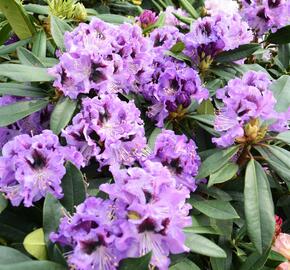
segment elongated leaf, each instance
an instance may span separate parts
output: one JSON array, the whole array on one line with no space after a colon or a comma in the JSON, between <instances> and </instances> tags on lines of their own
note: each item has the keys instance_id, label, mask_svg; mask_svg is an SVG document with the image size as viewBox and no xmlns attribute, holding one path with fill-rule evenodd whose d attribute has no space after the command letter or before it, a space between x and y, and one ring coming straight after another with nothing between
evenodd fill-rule
<instances>
[{"instance_id":1,"label":"elongated leaf","mask_svg":"<svg viewBox=\"0 0 290 270\"><path fill-rule=\"evenodd\" d=\"M191 24L194 20L194 19L181 15L175 12L172 12L173 15L181 22L188 25L192 25Z\"/></svg>"},{"instance_id":2,"label":"elongated leaf","mask_svg":"<svg viewBox=\"0 0 290 270\"><path fill-rule=\"evenodd\" d=\"M20 3L19 3L15 0L0 0L0 9L7 19L13 30L20 39L26 39L32 36L35 31L35 27L34 26L30 20L28 15Z\"/></svg>"},{"instance_id":3,"label":"elongated leaf","mask_svg":"<svg viewBox=\"0 0 290 270\"><path fill-rule=\"evenodd\" d=\"M280 46L279 44L278 57L278 58L282 64L284 68L284 69L288 69L288 68L290 65L290 44L281 44Z\"/></svg>"},{"instance_id":4,"label":"elongated leaf","mask_svg":"<svg viewBox=\"0 0 290 270\"><path fill-rule=\"evenodd\" d=\"M45 241L44 240L44 233L42 228L41 228L32 232L25 237L23 244L27 252L39 260L44 260L47 258Z\"/></svg>"},{"instance_id":5,"label":"elongated leaf","mask_svg":"<svg viewBox=\"0 0 290 270\"><path fill-rule=\"evenodd\" d=\"M290 158L290 152L282 148L275 146L270 146L270 145L266 147L255 147L267 161L270 165L276 172L287 184L290 188L290 166L289 162Z\"/></svg>"},{"instance_id":6,"label":"elongated leaf","mask_svg":"<svg viewBox=\"0 0 290 270\"><path fill-rule=\"evenodd\" d=\"M135 269L142 270L148 270L152 254L150 252L142 257L138 258L128 258L121 261L119 265L118 270L131 270Z\"/></svg>"},{"instance_id":7,"label":"elongated leaf","mask_svg":"<svg viewBox=\"0 0 290 270\"><path fill-rule=\"evenodd\" d=\"M193 206L195 208L204 214L210 217L217 219L226 219L224 220L230 219L234 219L239 218L239 217L237 213L230 203L226 201L216 200L206 200L202 201L196 201L191 203Z\"/></svg>"},{"instance_id":8,"label":"elongated leaf","mask_svg":"<svg viewBox=\"0 0 290 270\"><path fill-rule=\"evenodd\" d=\"M64 196L60 201L65 208L71 213L73 213L75 209L75 207L84 201L86 197L85 183L82 174L72 163L68 162L66 165L66 173L62 180L62 185Z\"/></svg>"},{"instance_id":9,"label":"elongated leaf","mask_svg":"<svg viewBox=\"0 0 290 270\"><path fill-rule=\"evenodd\" d=\"M163 26L165 22L166 17L164 12L162 13L160 13L158 19L154 24L149 26L143 30L143 34L149 33L151 31L156 28Z\"/></svg>"},{"instance_id":10,"label":"elongated leaf","mask_svg":"<svg viewBox=\"0 0 290 270\"><path fill-rule=\"evenodd\" d=\"M169 270L200 270L200 268L198 266L188 259L184 258L186 259L184 259L180 262L170 267Z\"/></svg>"},{"instance_id":11,"label":"elongated leaf","mask_svg":"<svg viewBox=\"0 0 290 270\"><path fill-rule=\"evenodd\" d=\"M44 202L43 211L43 225L44 235L46 243L49 243L49 236L51 232L53 232L57 231L61 217L64 215L63 208L57 199L52 196L51 194L47 194L47 195Z\"/></svg>"},{"instance_id":12,"label":"elongated leaf","mask_svg":"<svg viewBox=\"0 0 290 270\"><path fill-rule=\"evenodd\" d=\"M200 114L214 115L214 110L215 112L212 102L209 100L204 100L197 109L197 112Z\"/></svg>"},{"instance_id":13,"label":"elongated leaf","mask_svg":"<svg viewBox=\"0 0 290 270\"><path fill-rule=\"evenodd\" d=\"M185 46L186 45L182 42L177 42L170 50L172 53L177 54L175 53L180 53L184 50Z\"/></svg>"},{"instance_id":14,"label":"elongated leaf","mask_svg":"<svg viewBox=\"0 0 290 270\"><path fill-rule=\"evenodd\" d=\"M10 27L9 23L7 23L1 27L0 32L0 45L2 45L6 42L5 41L9 39L11 30L11 25Z\"/></svg>"},{"instance_id":15,"label":"elongated leaf","mask_svg":"<svg viewBox=\"0 0 290 270\"><path fill-rule=\"evenodd\" d=\"M158 128L155 128L151 134L150 135L148 140L148 144L152 151L153 149L154 151L155 143L156 139L158 135L162 132L162 129Z\"/></svg>"},{"instance_id":16,"label":"elongated leaf","mask_svg":"<svg viewBox=\"0 0 290 270\"><path fill-rule=\"evenodd\" d=\"M2 107L0 107L0 127L3 127L13 123L20 119L21 119L31 114L44 108L48 103L48 101L43 99L39 99L41 100L26 101L18 102L11 105L7 105Z\"/></svg>"},{"instance_id":17,"label":"elongated leaf","mask_svg":"<svg viewBox=\"0 0 290 270\"><path fill-rule=\"evenodd\" d=\"M53 77L48 74L46 68L35 67L22 65L14 64L1 64L0 67L0 75L4 76L16 81L21 82L33 82L52 81Z\"/></svg>"},{"instance_id":18,"label":"elongated leaf","mask_svg":"<svg viewBox=\"0 0 290 270\"><path fill-rule=\"evenodd\" d=\"M0 47L0 56L1 56L14 52L18 47L23 46L27 44L31 41L31 38L23 40L21 40L19 41L6 46L4 45Z\"/></svg>"},{"instance_id":19,"label":"elongated leaf","mask_svg":"<svg viewBox=\"0 0 290 270\"><path fill-rule=\"evenodd\" d=\"M202 123L207 124L207 125L212 126L214 125L214 121L215 117L214 115L210 115L206 114L202 115L197 114L195 115L186 115L186 118L191 118L196 120Z\"/></svg>"},{"instance_id":20,"label":"elongated leaf","mask_svg":"<svg viewBox=\"0 0 290 270\"><path fill-rule=\"evenodd\" d=\"M46 56L46 35L44 30L42 30L38 32L33 36L32 44L33 42L32 53L35 55L40 58L45 58Z\"/></svg>"},{"instance_id":21,"label":"elongated leaf","mask_svg":"<svg viewBox=\"0 0 290 270\"><path fill-rule=\"evenodd\" d=\"M22 47L18 47L17 50L18 57L21 63L24 65L32 66L37 67L44 67L44 66L38 58L32 53L28 50Z\"/></svg>"},{"instance_id":22,"label":"elongated leaf","mask_svg":"<svg viewBox=\"0 0 290 270\"><path fill-rule=\"evenodd\" d=\"M115 14L98 14L97 17L106 22L119 25L119 24L128 23L132 23L132 19L131 19L127 17Z\"/></svg>"},{"instance_id":23,"label":"elongated leaf","mask_svg":"<svg viewBox=\"0 0 290 270\"><path fill-rule=\"evenodd\" d=\"M252 253L241 266L240 270L251 270L255 269L256 270L262 269L267 260L269 252L270 252L270 248L266 250L261 254L257 252Z\"/></svg>"},{"instance_id":24,"label":"elongated leaf","mask_svg":"<svg viewBox=\"0 0 290 270\"><path fill-rule=\"evenodd\" d=\"M288 143L286 144L290 144L290 131L286 131L284 132L283 132L277 135L275 138L282 141Z\"/></svg>"},{"instance_id":25,"label":"elongated leaf","mask_svg":"<svg viewBox=\"0 0 290 270\"><path fill-rule=\"evenodd\" d=\"M192 17L193 18L195 19L199 17L199 15L195 9L188 0L180 0L180 2L179 0L180 4Z\"/></svg>"},{"instance_id":26,"label":"elongated leaf","mask_svg":"<svg viewBox=\"0 0 290 270\"><path fill-rule=\"evenodd\" d=\"M62 130L64 128L65 128L70 121L76 108L77 104L77 102L66 97L67 98L61 98L57 103L51 115L50 123L50 127L53 132L58 135Z\"/></svg>"},{"instance_id":27,"label":"elongated leaf","mask_svg":"<svg viewBox=\"0 0 290 270\"><path fill-rule=\"evenodd\" d=\"M244 44L239 46L238 48L220 53L215 57L215 61L222 63L225 62L233 62L247 57L251 55L255 52L261 48L259 44L251 43L253 44Z\"/></svg>"},{"instance_id":28,"label":"elongated leaf","mask_svg":"<svg viewBox=\"0 0 290 270\"><path fill-rule=\"evenodd\" d=\"M60 19L54 16L51 16L51 21L50 19L51 27L51 33L56 45L62 50L65 50L64 39L64 35L66 31L72 31L72 29L67 23Z\"/></svg>"},{"instance_id":29,"label":"elongated leaf","mask_svg":"<svg viewBox=\"0 0 290 270\"><path fill-rule=\"evenodd\" d=\"M233 163L228 162L230 163L225 164L221 169L214 173L210 175L208 186L209 187L215 184L222 183L232 179L236 174L238 172L239 166Z\"/></svg>"},{"instance_id":30,"label":"elongated leaf","mask_svg":"<svg viewBox=\"0 0 290 270\"><path fill-rule=\"evenodd\" d=\"M247 166L245 178L244 198L245 212L246 221L248 234L251 240L254 244L258 252L261 254L271 246L272 241L275 228L274 214L274 210L271 192L268 181L267 177L263 169L259 163L252 159Z\"/></svg>"},{"instance_id":31,"label":"elongated leaf","mask_svg":"<svg viewBox=\"0 0 290 270\"><path fill-rule=\"evenodd\" d=\"M0 193L0 215L2 211L5 210L6 206L7 208L8 203L4 196Z\"/></svg>"},{"instance_id":32,"label":"elongated leaf","mask_svg":"<svg viewBox=\"0 0 290 270\"><path fill-rule=\"evenodd\" d=\"M26 11L38 14L44 15L48 15L49 13L49 7L47 6L35 4L28 4L24 6L24 7Z\"/></svg>"},{"instance_id":33,"label":"elongated leaf","mask_svg":"<svg viewBox=\"0 0 290 270\"><path fill-rule=\"evenodd\" d=\"M1 270L4 265L14 264L12 263L17 263L21 262L30 261L31 259L22 253L15 249L9 247L1 246L0 247L0 268Z\"/></svg>"},{"instance_id":34,"label":"elongated leaf","mask_svg":"<svg viewBox=\"0 0 290 270\"><path fill-rule=\"evenodd\" d=\"M270 86L270 88L273 92L274 96L277 101L275 108L278 112L283 112L287 111L290 105L290 90L289 92L290 84L290 76L286 75L284 75L282 76Z\"/></svg>"},{"instance_id":35,"label":"elongated leaf","mask_svg":"<svg viewBox=\"0 0 290 270\"><path fill-rule=\"evenodd\" d=\"M285 44L290 43L290 25L288 25L284 27L279 29L274 33L272 33L268 36L267 41L267 42L277 44Z\"/></svg>"},{"instance_id":36,"label":"elongated leaf","mask_svg":"<svg viewBox=\"0 0 290 270\"><path fill-rule=\"evenodd\" d=\"M68 269L63 266L50 261L29 261L27 262L16 263L12 264L6 265L1 266L0 264L1 270L22 270L26 269L33 270L64 270Z\"/></svg>"},{"instance_id":37,"label":"elongated leaf","mask_svg":"<svg viewBox=\"0 0 290 270\"><path fill-rule=\"evenodd\" d=\"M35 87L22 84L12 83L0 83L0 94L4 95L8 95L26 97L47 97L48 95L48 93L43 89L42 89Z\"/></svg>"},{"instance_id":38,"label":"elongated leaf","mask_svg":"<svg viewBox=\"0 0 290 270\"><path fill-rule=\"evenodd\" d=\"M227 256L226 255L225 251L218 246L213 242L207 238L197 234L189 233L185 232L186 236L186 246L190 248L191 251L200 254L207 256L220 258L224 258Z\"/></svg>"},{"instance_id":39,"label":"elongated leaf","mask_svg":"<svg viewBox=\"0 0 290 270\"><path fill-rule=\"evenodd\" d=\"M232 156L236 154L238 150L238 146L234 146L224 150L221 150L208 157L204 162L202 162L197 178L200 179L206 177L211 174L216 172L220 169L230 160Z\"/></svg>"}]
</instances>

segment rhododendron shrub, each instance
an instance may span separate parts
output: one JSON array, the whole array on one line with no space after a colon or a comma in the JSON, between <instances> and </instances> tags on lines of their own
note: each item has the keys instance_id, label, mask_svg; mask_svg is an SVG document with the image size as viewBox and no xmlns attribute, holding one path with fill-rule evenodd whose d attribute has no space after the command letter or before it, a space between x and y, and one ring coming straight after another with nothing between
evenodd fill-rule
<instances>
[{"instance_id":1,"label":"rhododendron shrub","mask_svg":"<svg viewBox=\"0 0 290 270\"><path fill-rule=\"evenodd\" d=\"M25 269L122 270L175 270L182 269L223 270L290 269L290 212L290 129L290 2L286 0L249 1L221 0L207 0L203 3L189 0L167 1L101 1L93 4L74 0L48 0L46 6L30 1L0 0L0 269L9 270Z\"/></svg>"}]
</instances>

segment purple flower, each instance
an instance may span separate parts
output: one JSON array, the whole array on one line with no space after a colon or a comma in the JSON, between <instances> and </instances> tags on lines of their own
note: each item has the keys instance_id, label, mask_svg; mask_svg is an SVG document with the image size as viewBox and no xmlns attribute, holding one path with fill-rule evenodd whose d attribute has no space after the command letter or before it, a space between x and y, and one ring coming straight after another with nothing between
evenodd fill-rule
<instances>
[{"instance_id":1,"label":"purple flower","mask_svg":"<svg viewBox=\"0 0 290 270\"><path fill-rule=\"evenodd\" d=\"M246 140L253 141L264 137L266 130L279 131L285 130L288 127L287 120L289 113L277 113L274 108L276 101L272 93L269 89L271 82L269 79L267 74L260 72L248 71L241 79L237 78L229 81L227 86L217 91L217 97L223 101L224 105L215 120L215 129L221 133L221 137L212 139L219 147L226 147L232 145L235 141L242 142Z\"/></svg>"},{"instance_id":2,"label":"purple flower","mask_svg":"<svg viewBox=\"0 0 290 270\"><path fill-rule=\"evenodd\" d=\"M48 130L44 130L41 134L32 137L28 135L19 135L4 145L2 151L2 155L0 158L0 190L5 193L6 197L11 201L12 205L17 206L23 201L26 207L32 206L34 202L39 200L48 193L50 193L57 198L62 198L61 180L65 173L64 163L68 160L72 162L79 167L83 162L82 157L79 152L75 151L73 147L68 148L60 146L57 136Z\"/></svg>"},{"instance_id":3,"label":"purple flower","mask_svg":"<svg viewBox=\"0 0 290 270\"><path fill-rule=\"evenodd\" d=\"M106 23L98 19L93 19L90 24L81 24L70 33L66 33L65 40L66 52L59 56L60 63L48 71L55 77L54 86L63 92L65 96L68 96L73 99L77 98L79 94L86 94L93 90L97 93L110 93L134 91L136 88L140 79L152 60L150 52L151 44L149 40L143 37L141 28L137 25L123 24L119 26L114 26Z\"/></svg>"},{"instance_id":4,"label":"purple flower","mask_svg":"<svg viewBox=\"0 0 290 270\"><path fill-rule=\"evenodd\" d=\"M212 60L219 52L234 49L240 46L240 45L249 43L253 38L251 31L249 31L247 23L242 21L241 17L238 14L228 15L221 13L210 17L200 18L193 22L190 32L186 34L184 40L186 47L185 52L196 64L201 69L207 69L210 64L211 64Z\"/></svg>"},{"instance_id":5,"label":"purple flower","mask_svg":"<svg viewBox=\"0 0 290 270\"><path fill-rule=\"evenodd\" d=\"M144 10L140 16L136 18L137 23L139 23L142 29L144 29L152 25L157 21L158 17L155 12L154 12L150 10Z\"/></svg>"},{"instance_id":6,"label":"purple flower","mask_svg":"<svg viewBox=\"0 0 290 270\"><path fill-rule=\"evenodd\" d=\"M278 29L282 27L287 25L290 21L290 2L286 0L242 0L242 8L241 13L242 15L253 29L258 36L260 36L269 31L275 32Z\"/></svg>"},{"instance_id":7,"label":"purple flower","mask_svg":"<svg viewBox=\"0 0 290 270\"><path fill-rule=\"evenodd\" d=\"M63 135L66 139L68 144L76 147L84 156L87 161L94 156L99 162L101 166L110 165L110 166L128 165L134 164L135 160L142 156L143 150L146 146L146 139L144 136L144 131L143 122L140 117L140 112L135 106L133 102L128 102L122 101L115 95L103 95L92 99L88 98L83 99L81 112L74 117L71 125L64 130Z\"/></svg>"},{"instance_id":8,"label":"purple flower","mask_svg":"<svg viewBox=\"0 0 290 270\"><path fill-rule=\"evenodd\" d=\"M16 34L12 34L8 39L8 40L5 41L4 45L10 45L19 41L19 39L17 35Z\"/></svg>"},{"instance_id":9,"label":"purple flower","mask_svg":"<svg viewBox=\"0 0 290 270\"><path fill-rule=\"evenodd\" d=\"M157 137L155 143L154 152L151 158L152 159L160 162L170 170L177 181L177 183L185 186L192 191L196 190L196 185L194 177L198 174L198 168L201 162L199 157L196 151L197 148L195 142L192 140L188 140L185 135L175 135L173 131L167 130L163 130Z\"/></svg>"}]
</instances>

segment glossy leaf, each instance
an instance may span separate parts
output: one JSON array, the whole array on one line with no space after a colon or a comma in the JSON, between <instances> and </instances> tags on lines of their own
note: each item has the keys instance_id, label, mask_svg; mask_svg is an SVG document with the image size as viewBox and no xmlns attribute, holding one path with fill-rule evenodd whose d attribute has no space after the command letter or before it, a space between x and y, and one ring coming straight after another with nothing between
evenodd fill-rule
<instances>
[{"instance_id":1,"label":"glossy leaf","mask_svg":"<svg viewBox=\"0 0 290 270\"><path fill-rule=\"evenodd\" d=\"M197 265L188 259L184 258L186 259L184 259L180 262L170 267L169 270L201 270Z\"/></svg>"},{"instance_id":2,"label":"glossy leaf","mask_svg":"<svg viewBox=\"0 0 290 270\"><path fill-rule=\"evenodd\" d=\"M222 183L232 179L236 174L238 172L239 166L236 164L230 162L226 164L221 168L221 169L214 173L210 175L209 181L208 183L208 187L210 187L215 184Z\"/></svg>"},{"instance_id":3,"label":"glossy leaf","mask_svg":"<svg viewBox=\"0 0 290 270\"><path fill-rule=\"evenodd\" d=\"M0 193L0 215L2 211L5 210L6 206L7 208L8 203L6 199L4 198L3 194Z\"/></svg>"},{"instance_id":4,"label":"glossy leaf","mask_svg":"<svg viewBox=\"0 0 290 270\"><path fill-rule=\"evenodd\" d=\"M44 233L42 228L40 228L36 230L27 235L24 240L23 245L27 252L39 260L44 260L47 258L46 247L44 239Z\"/></svg>"},{"instance_id":5,"label":"glossy leaf","mask_svg":"<svg viewBox=\"0 0 290 270\"><path fill-rule=\"evenodd\" d=\"M275 33L271 33L268 37L266 41L270 43L279 44L285 44L290 43L290 25L288 25L284 27L277 30Z\"/></svg>"},{"instance_id":6,"label":"glossy leaf","mask_svg":"<svg viewBox=\"0 0 290 270\"><path fill-rule=\"evenodd\" d=\"M48 93L43 89L27 85L23 84L11 83L0 83L0 94L4 95L8 95L24 97L47 97L48 95Z\"/></svg>"},{"instance_id":7,"label":"glossy leaf","mask_svg":"<svg viewBox=\"0 0 290 270\"><path fill-rule=\"evenodd\" d=\"M15 263L7 265L0 266L1 267L0 269L3 270L21 270L25 269L34 270L66 270L68 269L59 264L49 261L29 261L27 262Z\"/></svg>"},{"instance_id":8,"label":"glossy leaf","mask_svg":"<svg viewBox=\"0 0 290 270\"><path fill-rule=\"evenodd\" d=\"M42 109L47 106L48 102L47 100L41 99L40 100L24 101L18 102L11 105L8 105L0 107L0 127L3 127L13 123L29 115Z\"/></svg>"},{"instance_id":9,"label":"glossy leaf","mask_svg":"<svg viewBox=\"0 0 290 270\"><path fill-rule=\"evenodd\" d=\"M206 215L213 218L219 219L223 219L227 220L228 219L234 219L239 218L238 214L229 202L218 200L204 200L200 201L196 201L191 203L193 207L201 212Z\"/></svg>"},{"instance_id":10,"label":"glossy leaf","mask_svg":"<svg viewBox=\"0 0 290 270\"><path fill-rule=\"evenodd\" d=\"M30 258L19 251L10 247L2 246L0 246L0 269L2 270L2 267L4 267L4 265L9 265L14 263L18 263L27 261L31 261L31 259Z\"/></svg>"},{"instance_id":11,"label":"glossy leaf","mask_svg":"<svg viewBox=\"0 0 290 270\"><path fill-rule=\"evenodd\" d=\"M33 54L40 58L45 58L46 56L46 35L44 30L42 30L38 32L34 35L32 42L33 43L32 52Z\"/></svg>"},{"instance_id":12,"label":"glossy leaf","mask_svg":"<svg viewBox=\"0 0 290 270\"><path fill-rule=\"evenodd\" d=\"M40 60L39 58L38 58L32 53L28 50L22 47L19 47L17 50L18 57L20 61L23 65L27 65L37 67L44 67L44 66Z\"/></svg>"},{"instance_id":13,"label":"glossy leaf","mask_svg":"<svg viewBox=\"0 0 290 270\"><path fill-rule=\"evenodd\" d=\"M270 249L267 249L261 254L257 252L252 253L241 266L240 269L241 270L253 270L253 269L257 270L262 269L262 268L266 262L270 251Z\"/></svg>"},{"instance_id":14,"label":"glossy leaf","mask_svg":"<svg viewBox=\"0 0 290 270\"><path fill-rule=\"evenodd\" d=\"M275 138L284 142L288 144L290 144L290 132L289 130L278 134Z\"/></svg>"},{"instance_id":15,"label":"glossy leaf","mask_svg":"<svg viewBox=\"0 0 290 270\"><path fill-rule=\"evenodd\" d=\"M64 36L65 32L70 31L72 31L72 28L64 21L55 16L51 16L50 19L51 29L51 33L56 45L62 50L65 50L64 40Z\"/></svg>"},{"instance_id":16,"label":"glossy leaf","mask_svg":"<svg viewBox=\"0 0 290 270\"><path fill-rule=\"evenodd\" d=\"M66 127L70 121L73 115L77 105L77 102L67 97L64 97L59 100L55 106L55 107L51 115L50 122L50 128L54 133L58 135L62 130L62 129Z\"/></svg>"},{"instance_id":17,"label":"glossy leaf","mask_svg":"<svg viewBox=\"0 0 290 270\"><path fill-rule=\"evenodd\" d=\"M75 206L79 205L80 204L85 200L86 196L86 192L84 179L82 174L79 169L75 167L72 163L68 162L65 167L66 167L66 173L62 180L62 181L61 185L63 190L64 196L60 201L63 206L72 214L75 210Z\"/></svg>"},{"instance_id":18,"label":"glossy leaf","mask_svg":"<svg viewBox=\"0 0 290 270\"><path fill-rule=\"evenodd\" d=\"M245 178L244 199L245 214L248 234L251 240L254 244L258 252L261 254L271 246L272 241L275 228L274 211L272 197L267 177L261 165L255 160L251 159L247 166Z\"/></svg>"},{"instance_id":19,"label":"glossy leaf","mask_svg":"<svg viewBox=\"0 0 290 270\"><path fill-rule=\"evenodd\" d=\"M4 45L0 47L0 56L2 56L13 52L19 47L24 46L30 42L31 41L30 37L29 39L21 40L17 42L13 43L9 45Z\"/></svg>"},{"instance_id":20,"label":"glossy leaf","mask_svg":"<svg viewBox=\"0 0 290 270\"><path fill-rule=\"evenodd\" d=\"M290 105L290 90L289 92L290 84L290 76L286 75L283 75L270 86L270 88L273 92L274 96L277 101L275 108L278 112L283 112L287 111Z\"/></svg>"},{"instance_id":21,"label":"glossy leaf","mask_svg":"<svg viewBox=\"0 0 290 270\"><path fill-rule=\"evenodd\" d=\"M142 257L136 258L129 258L122 260L119 264L118 270L130 270L134 269L143 270L148 270L152 254L150 252Z\"/></svg>"}]
</instances>

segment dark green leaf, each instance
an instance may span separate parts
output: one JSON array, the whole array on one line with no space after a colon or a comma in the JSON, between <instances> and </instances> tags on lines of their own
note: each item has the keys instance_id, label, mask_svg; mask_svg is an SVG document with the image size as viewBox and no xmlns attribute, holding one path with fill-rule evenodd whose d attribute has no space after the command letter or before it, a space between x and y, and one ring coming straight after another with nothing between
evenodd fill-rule
<instances>
[{"instance_id":1,"label":"dark green leaf","mask_svg":"<svg viewBox=\"0 0 290 270\"><path fill-rule=\"evenodd\" d=\"M232 50L226 51L220 53L215 57L215 61L223 63L224 62L233 62L247 57L251 55L255 52L261 48L259 44L251 43L253 44L245 44L241 45L237 48Z\"/></svg>"},{"instance_id":2,"label":"dark green leaf","mask_svg":"<svg viewBox=\"0 0 290 270\"><path fill-rule=\"evenodd\" d=\"M79 205L80 204L85 200L86 196L86 192L84 179L82 174L79 169L75 167L72 163L68 162L66 165L66 173L62 180L62 184L61 185L63 190L64 196L61 200L61 203L71 214L75 212L75 206Z\"/></svg>"},{"instance_id":3,"label":"dark green leaf","mask_svg":"<svg viewBox=\"0 0 290 270\"><path fill-rule=\"evenodd\" d=\"M29 261L27 262L16 263L12 264L6 265L1 266L0 264L0 269L3 270L21 270L25 269L34 270L65 270L67 269L63 266L50 261Z\"/></svg>"},{"instance_id":4,"label":"dark green leaf","mask_svg":"<svg viewBox=\"0 0 290 270\"><path fill-rule=\"evenodd\" d=\"M261 254L257 252L252 253L241 266L240 269L241 270L261 270L267 260L270 249L267 249Z\"/></svg>"},{"instance_id":5,"label":"dark green leaf","mask_svg":"<svg viewBox=\"0 0 290 270\"><path fill-rule=\"evenodd\" d=\"M284 27L279 29L274 33L271 33L266 40L267 42L277 44L285 44L290 43L290 25L288 25Z\"/></svg>"},{"instance_id":6,"label":"dark green leaf","mask_svg":"<svg viewBox=\"0 0 290 270\"><path fill-rule=\"evenodd\" d=\"M198 114L199 115L186 115L186 118L191 118L196 120L207 125L212 126L214 125L214 121L215 117L214 115L210 115L206 114L202 115Z\"/></svg>"},{"instance_id":7,"label":"dark green leaf","mask_svg":"<svg viewBox=\"0 0 290 270\"><path fill-rule=\"evenodd\" d=\"M22 253L15 249L8 247L0 246L0 269L2 270L2 267L4 267L4 265L8 265L10 264L23 262L28 261L32 260L31 259Z\"/></svg>"},{"instance_id":8,"label":"dark green leaf","mask_svg":"<svg viewBox=\"0 0 290 270\"><path fill-rule=\"evenodd\" d=\"M275 228L274 214L274 210L271 192L268 181L267 177L263 169L259 163L252 159L251 159L247 166L245 178L244 199L245 213L247 228L248 233L251 240L254 244L258 252L261 254L271 246L272 241Z\"/></svg>"},{"instance_id":9,"label":"dark green leaf","mask_svg":"<svg viewBox=\"0 0 290 270\"><path fill-rule=\"evenodd\" d=\"M16 64L0 64L0 75L3 76L7 77L13 80L21 82L33 82L52 81L53 77L48 74L46 68L35 67Z\"/></svg>"},{"instance_id":10,"label":"dark green leaf","mask_svg":"<svg viewBox=\"0 0 290 270\"><path fill-rule=\"evenodd\" d=\"M284 68L284 69L288 69L290 65L290 44L281 44L280 46L279 44L278 57L278 58L282 64Z\"/></svg>"},{"instance_id":11,"label":"dark green leaf","mask_svg":"<svg viewBox=\"0 0 290 270\"><path fill-rule=\"evenodd\" d=\"M121 261L119 265L118 270L131 270L135 269L142 270L148 270L152 254L150 252L142 257L136 258L128 258Z\"/></svg>"},{"instance_id":12,"label":"dark green leaf","mask_svg":"<svg viewBox=\"0 0 290 270\"><path fill-rule=\"evenodd\" d=\"M226 255L225 251L218 246L207 238L197 234L189 233L185 232L186 236L186 246L190 248L191 251L200 254L207 256L220 258L224 258L227 256Z\"/></svg>"},{"instance_id":13,"label":"dark green leaf","mask_svg":"<svg viewBox=\"0 0 290 270\"><path fill-rule=\"evenodd\" d=\"M290 131L287 131L283 132L277 135L275 138L284 142L288 144L290 144Z\"/></svg>"},{"instance_id":14,"label":"dark green leaf","mask_svg":"<svg viewBox=\"0 0 290 270\"><path fill-rule=\"evenodd\" d=\"M51 115L50 124L50 128L54 133L58 135L62 130L64 128L65 128L70 121L73 115L77 105L77 102L67 97L64 97L59 100L56 105Z\"/></svg>"},{"instance_id":15,"label":"dark green leaf","mask_svg":"<svg viewBox=\"0 0 290 270\"><path fill-rule=\"evenodd\" d=\"M184 258L186 259L184 259L180 262L170 267L169 270L200 270L200 268L198 266L188 259Z\"/></svg>"},{"instance_id":16,"label":"dark green leaf","mask_svg":"<svg viewBox=\"0 0 290 270\"><path fill-rule=\"evenodd\" d=\"M3 127L13 123L31 114L44 108L48 103L48 101L43 99L39 99L41 100L26 101L18 102L11 105L8 105L0 107L0 127Z\"/></svg>"},{"instance_id":17,"label":"dark green leaf","mask_svg":"<svg viewBox=\"0 0 290 270\"><path fill-rule=\"evenodd\" d=\"M42 89L36 87L30 86L24 84L10 83L0 83L0 94L4 95L8 95L26 97L47 97L48 95L46 91Z\"/></svg>"},{"instance_id":18,"label":"dark green leaf","mask_svg":"<svg viewBox=\"0 0 290 270\"><path fill-rule=\"evenodd\" d=\"M25 65L37 67L44 67L44 66L38 58L32 53L28 50L22 47L18 47L17 50L18 57L20 61L23 65Z\"/></svg>"},{"instance_id":19,"label":"dark green leaf","mask_svg":"<svg viewBox=\"0 0 290 270\"><path fill-rule=\"evenodd\" d=\"M186 45L182 42L177 42L170 50L171 52L175 54L180 53L184 50L185 46Z\"/></svg>"},{"instance_id":20,"label":"dark green leaf","mask_svg":"<svg viewBox=\"0 0 290 270\"><path fill-rule=\"evenodd\" d=\"M215 184L222 183L232 179L236 174L238 172L239 166L236 164L230 162L226 164L221 168L221 169L214 173L210 175L209 181L208 184L209 187Z\"/></svg>"},{"instance_id":21,"label":"dark green leaf","mask_svg":"<svg viewBox=\"0 0 290 270\"><path fill-rule=\"evenodd\" d=\"M216 200L205 200L201 201L196 201L191 203L193 206L195 208L204 214L210 217L217 219L226 219L224 220L230 219L234 219L239 218L238 214L237 213L230 203L226 201Z\"/></svg>"},{"instance_id":22,"label":"dark green leaf","mask_svg":"<svg viewBox=\"0 0 290 270\"><path fill-rule=\"evenodd\" d=\"M202 162L197 178L200 179L206 177L211 174L216 172L220 169L230 160L232 156L236 154L239 148L238 146L234 146L224 150L221 150L208 157L204 162Z\"/></svg>"},{"instance_id":23,"label":"dark green leaf","mask_svg":"<svg viewBox=\"0 0 290 270\"><path fill-rule=\"evenodd\" d=\"M1 27L0 32L0 45L2 45L6 42L5 41L9 39L11 30L11 27L8 22L6 24Z\"/></svg>"},{"instance_id":24,"label":"dark green leaf","mask_svg":"<svg viewBox=\"0 0 290 270\"><path fill-rule=\"evenodd\" d=\"M51 30L51 32L53 39L58 47L59 48L64 51L65 49L64 40L64 36L65 32L70 31L72 31L72 28L64 21L52 15L50 18Z\"/></svg>"},{"instance_id":25,"label":"dark green leaf","mask_svg":"<svg viewBox=\"0 0 290 270\"><path fill-rule=\"evenodd\" d=\"M28 15L21 4L18 2L14 0L0 0L0 9L7 19L13 30L20 39L26 39L32 36L35 31L35 28Z\"/></svg>"},{"instance_id":26,"label":"dark green leaf","mask_svg":"<svg viewBox=\"0 0 290 270\"><path fill-rule=\"evenodd\" d=\"M6 199L4 198L3 194L0 193L0 215L2 211L5 210L6 206L7 208L8 203Z\"/></svg>"}]
</instances>

